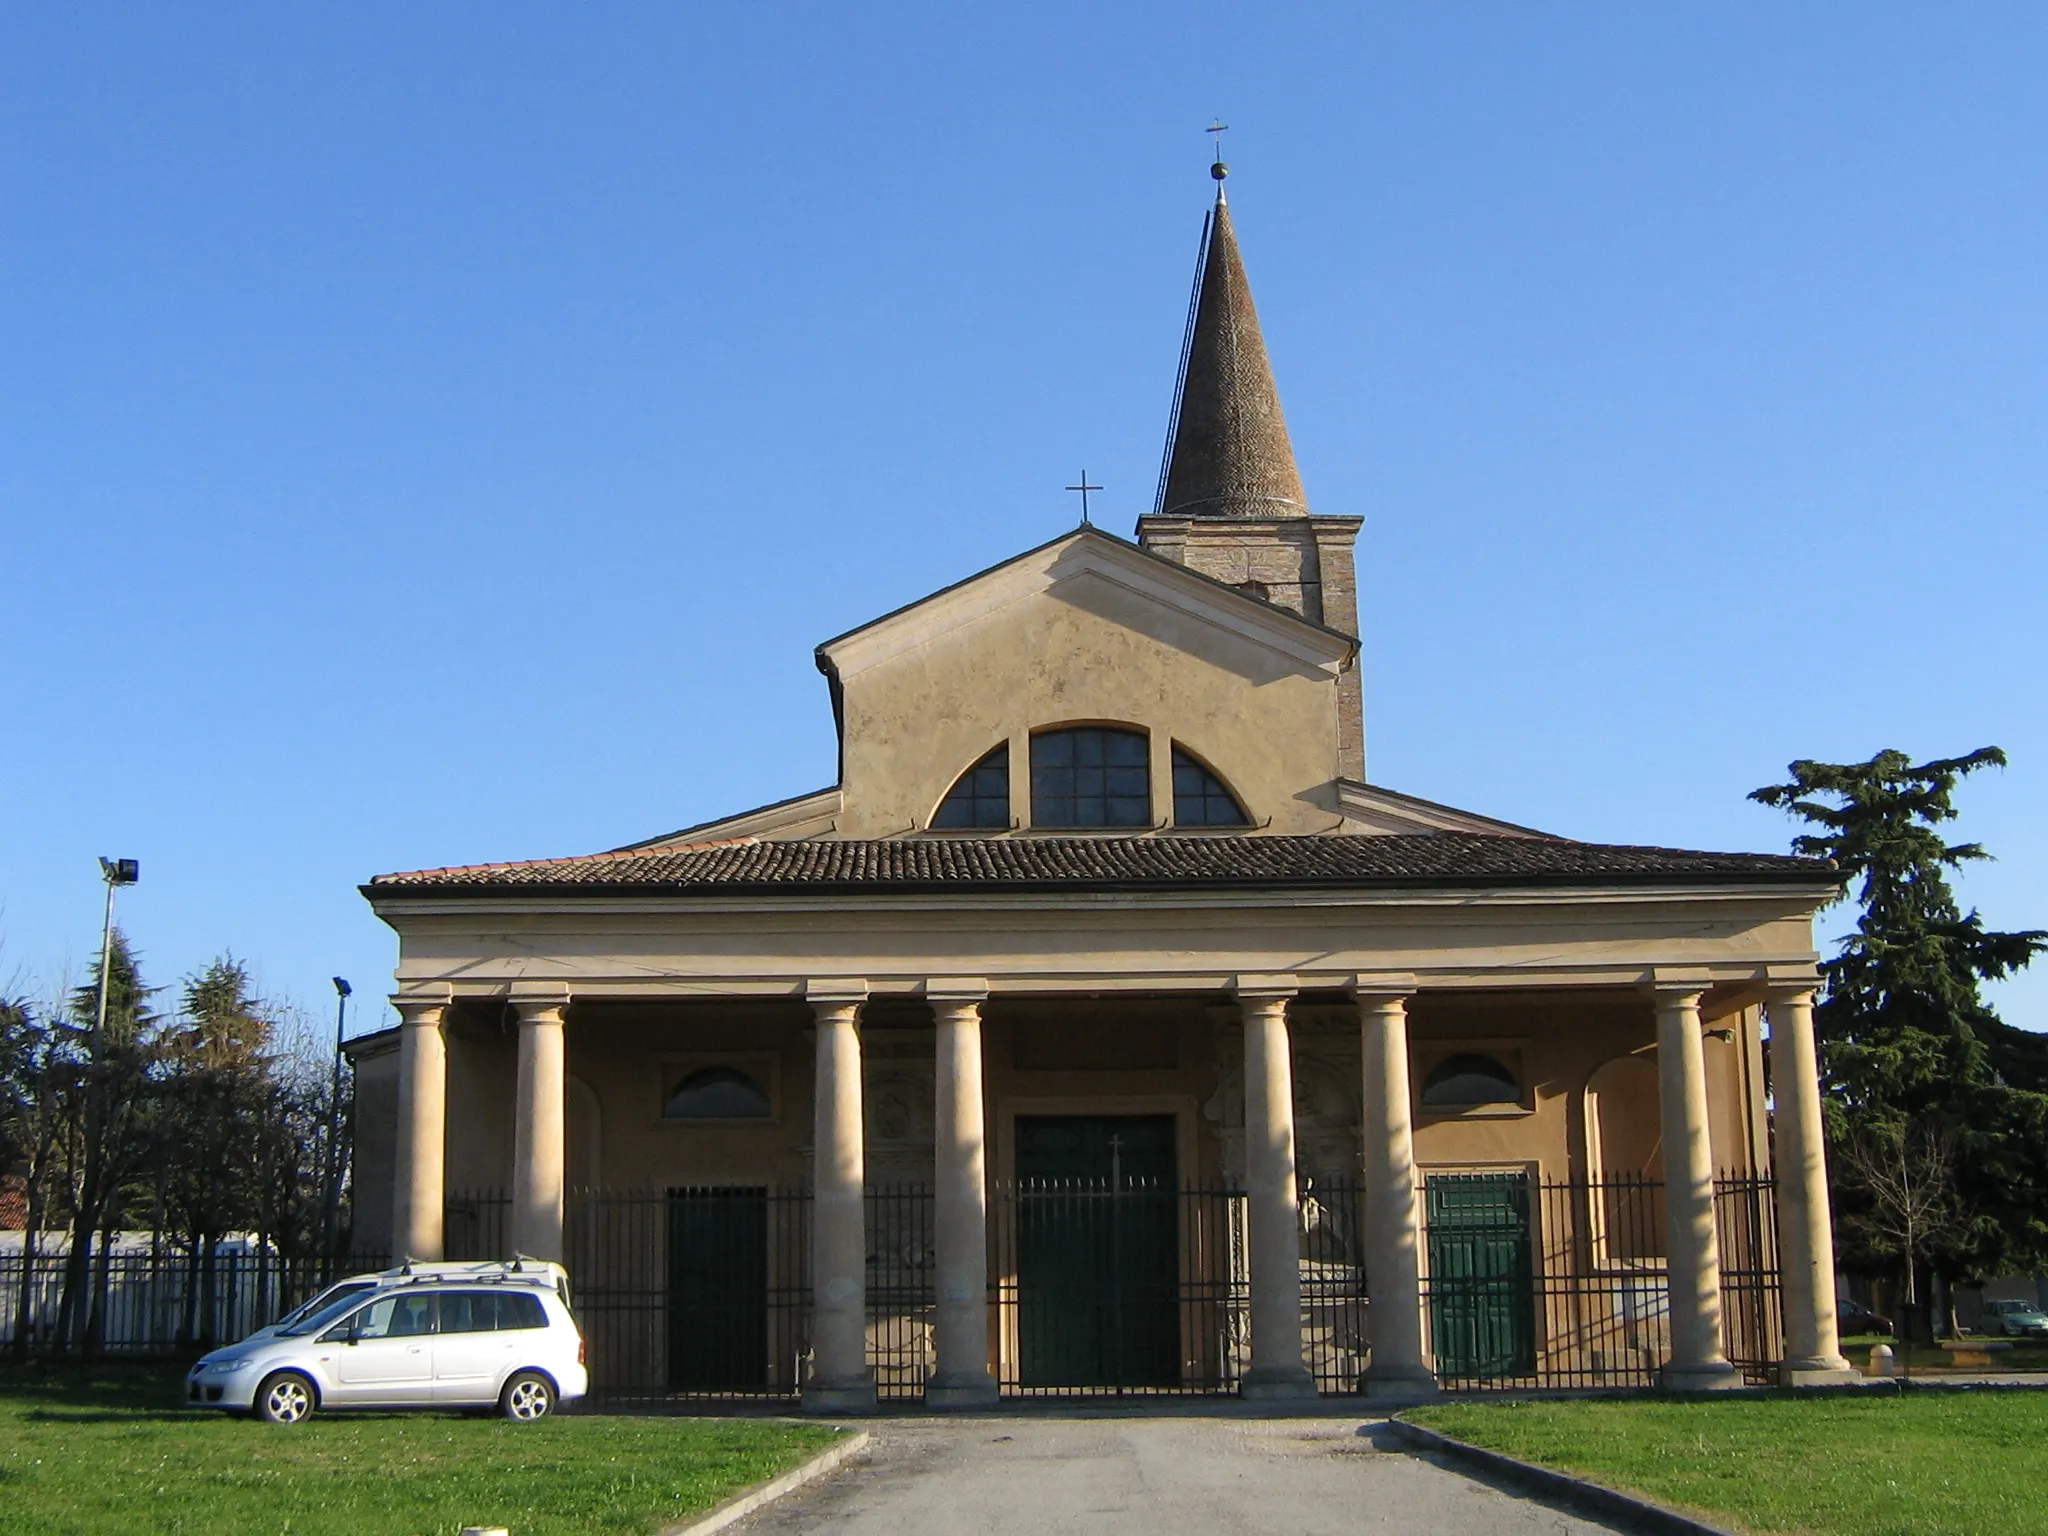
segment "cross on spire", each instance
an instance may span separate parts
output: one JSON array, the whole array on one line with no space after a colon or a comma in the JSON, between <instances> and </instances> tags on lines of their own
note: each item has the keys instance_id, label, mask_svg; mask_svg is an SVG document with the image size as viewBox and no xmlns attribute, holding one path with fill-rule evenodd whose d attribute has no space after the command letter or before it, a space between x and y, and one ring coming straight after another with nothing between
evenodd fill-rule
<instances>
[{"instance_id":1,"label":"cross on spire","mask_svg":"<svg viewBox=\"0 0 2048 1536\"><path fill-rule=\"evenodd\" d=\"M1082 526L1091 526L1088 497L1090 492L1102 490L1102 486L1089 483L1087 472L1083 469L1080 476L1080 483L1064 487L1066 491L1079 493L1081 498L1082 514Z\"/></svg>"},{"instance_id":2,"label":"cross on spire","mask_svg":"<svg viewBox=\"0 0 2048 1536\"><path fill-rule=\"evenodd\" d=\"M1230 127L1217 118L1206 131L1212 136L1214 145L1214 159L1211 169L1212 178L1218 183L1219 200L1222 195L1221 184L1228 175L1228 168L1223 159L1222 150L1222 136Z\"/></svg>"}]
</instances>

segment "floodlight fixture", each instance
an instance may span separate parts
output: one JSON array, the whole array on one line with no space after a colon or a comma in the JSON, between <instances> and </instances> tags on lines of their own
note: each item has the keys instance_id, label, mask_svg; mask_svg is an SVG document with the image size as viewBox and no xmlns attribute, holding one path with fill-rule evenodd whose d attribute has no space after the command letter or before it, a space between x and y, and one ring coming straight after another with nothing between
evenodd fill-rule
<instances>
[{"instance_id":1,"label":"floodlight fixture","mask_svg":"<svg viewBox=\"0 0 2048 1536\"><path fill-rule=\"evenodd\" d=\"M136 884L139 880L139 861L131 858L109 859L102 856L99 860L103 878L111 886L123 886Z\"/></svg>"}]
</instances>

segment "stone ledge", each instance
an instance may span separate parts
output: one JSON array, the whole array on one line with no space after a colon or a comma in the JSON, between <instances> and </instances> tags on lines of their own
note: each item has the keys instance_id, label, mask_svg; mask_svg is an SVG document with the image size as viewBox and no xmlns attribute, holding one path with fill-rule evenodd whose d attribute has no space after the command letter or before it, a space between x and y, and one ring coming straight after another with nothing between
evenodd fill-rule
<instances>
[{"instance_id":1,"label":"stone ledge","mask_svg":"<svg viewBox=\"0 0 2048 1536\"><path fill-rule=\"evenodd\" d=\"M1734 1532L1635 1495L1627 1494L1583 1478L1460 1441L1397 1416L1386 1421L1389 1431L1412 1450L1433 1453L1478 1469L1584 1513L1625 1520L1635 1528L1662 1536L1735 1536Z\"/></svg>"},{"instance_id":2,"label":"stone ledge","mask_svg":"<svg viewBox=\"0 0 2048 1536\"><path fill-rule=\"evenodd\" d=\"M864 1451L872 1440L869 1433L862 1431L847 1435L805 1463L760 1486L734 1496L705 1513L663 1528L656 1536L710 1536L776 1500L838 1469L853 1457Z\"/></svg>"}]
</instances>

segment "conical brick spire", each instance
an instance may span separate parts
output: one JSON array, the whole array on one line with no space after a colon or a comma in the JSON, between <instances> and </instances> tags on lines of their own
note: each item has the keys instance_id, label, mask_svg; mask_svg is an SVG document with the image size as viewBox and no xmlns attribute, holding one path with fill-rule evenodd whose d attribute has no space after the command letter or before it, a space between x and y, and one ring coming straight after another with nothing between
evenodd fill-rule
<instances>
[{"instance_id":1,"label":"conical brick spire","mask_svg":"<svg viewBox=\"0 0 2048 1536\"><path fill-rule=\"evenodd\" d=\"M1157 513L1189 517L1305 517L1309 510L1219 176L1218 200L1208 220Z\"/></svg>"}]
</instances>

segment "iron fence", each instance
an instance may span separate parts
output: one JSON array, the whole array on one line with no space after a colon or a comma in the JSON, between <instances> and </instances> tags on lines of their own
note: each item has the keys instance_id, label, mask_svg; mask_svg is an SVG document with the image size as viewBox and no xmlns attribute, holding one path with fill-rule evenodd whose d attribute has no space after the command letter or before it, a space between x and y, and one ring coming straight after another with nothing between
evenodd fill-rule
<instances>
[{"instance_id":1,"label":"iron fence","mask_svg":"<svg viewBox=\"0 0 2048 1536\"><path fill-rule=\"evenodd\" d=\"M512 1257L510 1242L510 1197L505 1191L496 1189L450 1193L444 1198L443 1225L444 1257L449 1260L478 1262Z\"/></svg>"},{"instance_id":2,"label":"iron fence","mask_svg":"<svg viewBox=\"0 0 2048 1536\"><path fill-rule=\"evenodd\" d=\"M1005 1395L1042 1397L1233 1393L1250 1360L1247 1206L1242 1191L1138 1179L1021 1181L991 1188L989 1226L990 1364ZM1670 1350L1663 1184L1625 1174L1591 1182L1493 1173L1428 1176L1421 1186L1424 1329L1442 1383L1450 1390L1653 1386ZM795 1398L809 1363L811 1200L806 1190L740 1185L574 1193L568 1204L565 1255L589 1345L594 1390L609 1400ZM883 1400L916 1400L934 1368L933 1198L926 1185L874 1187L867 1192L868 1358ZM1364 1195L1355 1181L1303 1180L1299 1244L1304 1358L1323 1394L1354 1393L1370 1357L1370 1287L1363 1254ZM1772 1181L1731 1175L1716 1182L1726 1354L1753 1382L1769 1381L1783 1347ZM446 1227L451 1258L505 1257L508 1204L500 1191L451 1196Z\"/></svg>"},{"instance_id":3,"label":"iron fence","mask_svg":"<svg viewBox=\"0 0 2048 1536\"><path fill-rule=\"evenodd\" d=\"M1364 1193L1358 1182L1306 1179L1301 1190L1300 1274L1304 1359L1322 1395L1341 1395L1356 1392L1369 1359L1368 1324L1369 1294L1363 1240Z\"/></svg>"},{"instance_id":4,"label":"iron fence","mask_svg":"<svg viewBox=\"0 0 2048 1536\"><path fill-rule=\"evenodd\" d=\"M298 1256L263 1250L215 1252L209 1264L167 1243L145 1247L95 1251L90 1264L91 1349L114 1354L176 1353L237 1340L277 1319L339 1276L386 1267L389 1261L381 1254ZM0 1255L0 1350L20 1346L38 1356L58 1350L56 1331L69 1261L65 1252L40 1252L31 1260L19 1251Z\"/></svg>"},{"instance_id":5,"label":"iron fence","mask_svg":"<svg viewBox=\"0 0 2048 1536\"><path fill-rule=\"evenodd\" d=\"M998 1386L1007 1395L1042 1397L1115 1396L1233 1392L1249 1359L1249 1273L1243 1193L1135 1178L1108 1180L1029 1180L995 1186L990 1208L991 1276Z\"/></svg>"},{"instance_id":6,"label":"iron fence","mask_svg":"<svg viewBox=\"0 0 2048 1536\"><path fill-rule=\"evenodd\" d=\"M799 1395L809 1362L811 1202L809 1190L731 1184L634 1191L580 1191L568 1202L564 1255L588 1349L594 1393L608 1401L789 1400ZM932 1333L935 1300L931 1189L924 1186L881 1186L866 1193L868 1356L881 1400L920 1399L935 1363ZM479 1232L491 1224L498 1196L464 1196Z\"/></svg>"},{"instance_id":7,"label":"iron fence","mask_svg":"<svg viewBox=\"0 0 2048 1536\"><path fill-rule=\"evenodd\" d=\"M569 1200L564 1238L576 1309L586 1340L594 1393L608 1400L793 1398L800 1390L808 1348L810 1205L809 1192L754 1185L683 1186L662 1190L579 1192Z\"/></svg>"},{"instance_id":8,"label":"iron fence","mask_svg":"<svg viewBox=\"0 0 2048 1536\"><path fill-rule=\"evenodd\" d=\"M1422 1184L1425 1327L1440 1383L1449 1391L1654 1386L1670 1353L1665 1191L1661 1182L1621 1174L1600 1180L1538 1180L1521 1173L1430 1175ZM1769 1382L1782 1352L1781 1298L1770 1179L1729 1175L1716 1182L1716 1213L1722 1249L1723 1350L1750 1382Z\"/></svg>"},{"instance_id":9,"label":"iron fence","mask_svg":"<svg viewBox=\"0 0 2048 1536\"><path fill-rule=\"evenodd\" d=\"M1774 1182L1766 1177L1725 1174L1716 1181L1716 1210L1722 1293L1724 1351L1751 1385L1772 1384L1784 1355L1782 1292Z\"/></svg>"}]
</instances>

